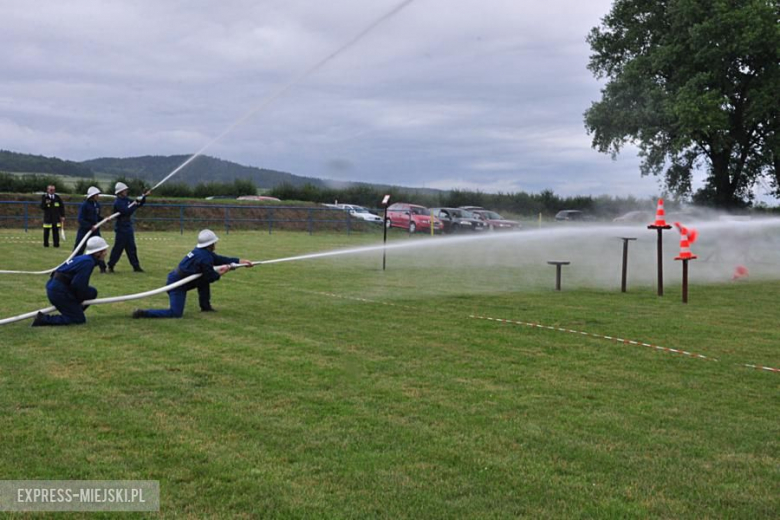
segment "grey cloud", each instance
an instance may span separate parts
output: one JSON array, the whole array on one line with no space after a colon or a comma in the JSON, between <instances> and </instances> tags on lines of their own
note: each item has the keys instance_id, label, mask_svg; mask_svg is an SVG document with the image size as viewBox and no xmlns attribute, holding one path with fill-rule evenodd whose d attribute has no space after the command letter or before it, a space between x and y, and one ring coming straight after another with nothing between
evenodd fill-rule
<instances>
[{"instance_id":1,"label":"grey cloud","mask_svg":"<svg viewBox=\"0 0 780 520\"><path fill-rule=\"evenodd\" d=\"M581 114L599 94L599 85L585 68L589 52L584 36L609 9L611 1L582 2L474 1L417 0L207 150L208 154L236 162L308 175L359 181L511 191L551 189L564 194L591 193L650 194L658 191L653 179L640 179L635 155L627 151L616 162L590 149ZM207 143L278 88L350 39L398 2L345 0L322 3L298 0L165 1L104 2L96 0L33 1L1 3L0 15L8 27L0 35L0 46L14 51L0 54L0 138L6 148L79 160L102 156L191 153Z\"/></svg>"}]
</instances>

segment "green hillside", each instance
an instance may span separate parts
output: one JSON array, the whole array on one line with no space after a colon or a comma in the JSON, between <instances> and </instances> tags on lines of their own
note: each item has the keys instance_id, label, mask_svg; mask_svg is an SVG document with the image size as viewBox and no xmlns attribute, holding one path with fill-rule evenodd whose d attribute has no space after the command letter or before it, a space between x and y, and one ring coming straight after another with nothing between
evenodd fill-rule
<instances>
[{"instance_id":1,"label":"green hillside","mask_svg":"<svg viewBox=\"0 0 780 520\"><path fill-rule=\"evenodd\" d=\"M13 152L5 150L0 150L0 171L16 173L52 174L79 177L92 177L94 173L89 166L81 163L59 159L59 158Z\"/></svg>"},{"instance_id":2,"label":"green hillside","mask_svg":"<svg viewBox=\"0 0 780 520\"><path fill-rule=\"evenodd\" d=\"M202 182L231 182L236 179L251 179L258 187L267 189L285 183L297 186L308 184L321 186L325 183L319 179L294 175L290 173L262 168L246 166L208 156L199 156L184 168L176 180L192 185ZM189 159L190 155L175 155L171 156L146 156L127 158L98 158L81 163L97 173L115 177L123 176L138 178L149 181L155 181L163 178Z\"/></svg>"}]
</instances>

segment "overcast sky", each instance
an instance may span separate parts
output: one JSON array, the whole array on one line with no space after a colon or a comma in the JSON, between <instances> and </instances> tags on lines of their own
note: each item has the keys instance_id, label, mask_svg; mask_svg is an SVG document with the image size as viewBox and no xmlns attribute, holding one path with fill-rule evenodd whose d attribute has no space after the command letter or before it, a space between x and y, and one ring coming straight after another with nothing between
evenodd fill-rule
<instances>
[{"instance_id":1,"label":"overcast sky","mask_svg":"<svg viewBox=\"0 0 780 520\"><path fill-rule=\"evenodd\" d=\"M268 104L207 148L205 154L244 164L315 177L424 187L537 192L549 188L562 195L654 195L660 191L656 178L641 178L635 149L627 148L616 161L591 149L582 114L599 96L601 85L586 68L590 51L585 36L611 8L610 0L540 2L523 0L416 0ZM397 6L400 0L304 0L130 0L1 1L0 71L0 148L73 160L195 153L279 90Z\"/></svg>"}]
</instances>

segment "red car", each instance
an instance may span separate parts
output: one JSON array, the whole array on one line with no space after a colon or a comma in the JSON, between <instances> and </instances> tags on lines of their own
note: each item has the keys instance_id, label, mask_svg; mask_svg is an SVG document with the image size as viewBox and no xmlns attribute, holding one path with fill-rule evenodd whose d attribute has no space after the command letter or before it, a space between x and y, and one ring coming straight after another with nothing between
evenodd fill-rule
<instances>
[{"instance_id":1,"label":"red car","mask_svg":"<svg viewBox=\"0 0 780 520\"><path fill-rule=\"evenodd\" d=\"M516 221L504 219L500 214L492 211L481 209L474 209L470 212L485 222L489 230L494 231L502 230L509 231L515 231L521 229L522 225Z\"/></svg>"},{"instance_id":2,"label":"red car","mask_svg":"<svg viewBox=\"0 0 780 520\"><path fill-rule=\"evenodd\" d=\"M388 228L395 227L409 230L410 234L419 231L430 232L432 219L430 210L426 207L407 203L395 203L387 208L387 218L386 225ZM441 232L444 226L440 220L433 218L433 226L434 232Z\"/></svg>"}]
</instances>

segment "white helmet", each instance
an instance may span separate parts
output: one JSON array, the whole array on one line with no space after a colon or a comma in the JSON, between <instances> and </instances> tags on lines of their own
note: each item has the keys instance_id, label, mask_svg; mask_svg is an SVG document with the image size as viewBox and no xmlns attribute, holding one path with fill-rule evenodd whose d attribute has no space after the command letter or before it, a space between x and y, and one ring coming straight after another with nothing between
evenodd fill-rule
<instances>
[{"instance_id":1,"label":"white helmet","mask_svg":"<svg viewBox=\"0 0 780 520\"><path fill-rule=\"evenodd\" d=\"M215 243L219 240L216 234L212 231L208 229L204 229L199 232L197 248L204 248L209 246Z\"/></svg>"},{"instance_id":2,"label":"white helmet","mask_svg":"<svg viewBox=\"0 0 780 520\"><path fill-rule=\"evenodd\" d=\"M123 191L128 190L129 190L129 188L125 183L121 182L117 182L115 186L115 194L118 194Z\"/></svg>"},{"instance_id":3,"label":"white helmet","mask_svg":"<svg viewBox=\"0 0 780 520\"><path fill-rule=\"evenodd\" d=\"M88 189L86 196L87 199L91 198L91 197L101 193L100 189L94 186L90 186Z\"/></svg>"},{"instance_id":4,"label":"white helmet","mask_svg":"<svg viewBox=\"0 0 780 520\"><path fill-rule=\"evenodd\" d=\"M96 236L98 237L92 237L88 239L85 252L86 255L89 255L108 249L109 245L102 237Z\"/></svg>"}]
</instances>

